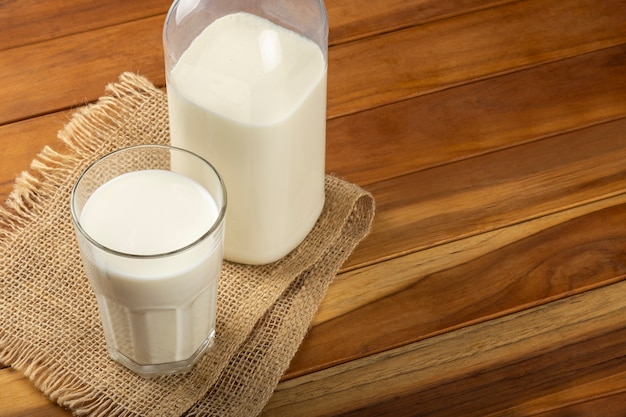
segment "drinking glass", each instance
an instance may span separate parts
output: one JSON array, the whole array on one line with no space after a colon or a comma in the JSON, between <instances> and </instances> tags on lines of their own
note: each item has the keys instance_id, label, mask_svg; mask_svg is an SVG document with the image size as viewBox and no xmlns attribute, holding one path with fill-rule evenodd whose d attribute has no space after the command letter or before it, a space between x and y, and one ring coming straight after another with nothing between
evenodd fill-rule
<instances>
[{"instance_id":1,"label":"drinking glass","mask_svg":"<svg viewBox=\"0 0 626 417\"><path fill-rule=\"evenodd\" d=\"M219 174L209 162L191 152L170 146L140 145L117 150L99 159L89 166L78 179L71 193L71 211L84 268L96 297L108 352L111 358L144 377L184 372L190 369L212 343L215 335L217 292L222 262L226 204L226 191Z\"/></svg>"}]
</instances>

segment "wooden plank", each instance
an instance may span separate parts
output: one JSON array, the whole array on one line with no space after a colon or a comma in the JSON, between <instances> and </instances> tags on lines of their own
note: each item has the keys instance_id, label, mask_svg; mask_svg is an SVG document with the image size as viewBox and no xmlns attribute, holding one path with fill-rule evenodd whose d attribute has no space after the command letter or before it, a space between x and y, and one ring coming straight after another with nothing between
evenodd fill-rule
<instances>
[{"instance_id":1,"label":"wooden plank","mask_svg":"<svg viewBox=\"0 0 626 417\"><path fill-rule=\"evenodd\" d=\"M462 329L291 380L281 382L264 411L263 416L358 416L414 415L418 413L435 416L482 416L529 401L536 397L564 390L567 386L601 380L609 375L626 373L626 328L624 320L626 309L622 301L626 296L626 281L483 323Z\"/></svg>"},{"instance_id":2,"label":"wooden plank","mask_svg":"<svg viewBox=\"0 0 626 417\"><path fill-rule=\"evenodd\" d=\"M431 94L386 106L330 120L327 127L327 170L354 182L364 185L428 168L460 160L553 135L582 128L626 116L626 44L615 47Z\"/></svg>"},{"instance_id":3,"label":"wooden plank","mask_svg":"<svg viewBox=\"0 0 626 417\"><path fill-rule=\"evenodd\" d=\"M572 406L569 390L575 386L585 393L578 393L590 399L599 394L602 398L618 394L626 388L624 379L615 384L605 383L614 374L624 376L626 368L623 343L618 339L626 337L626 331L622 327L613 334L606 333L596 337L590 337L590 342L577 342L570 344L567 340L553 347L553 351L539 354L535 357L524 358L494 369L482 369L478 372L456 381L447 381L439 386L426 388L416 387L411 391L402 393L390 400L341 414L342 417L387 416L410 416L417 412L421 415L448 417L456 416L481 417L487 415L504 416L535 415L536 396L545 401L545 394L549 393L550 404L542 404L546 408L537 415L552 416L595 415L586 413L574 414L574 410L589 410L591 405L600 405L604 403ZM626 411L626 403L613 403L618 399L612 399L613 412L621 411L617 415L623 416ZM602 416L607 416L603 409L595 409ZM599 360L599 354L606 359Z\"/></svg>"},{"instance_id":4,"label":"wooden plank","mask_svg":"<svg viewBox=\"0 0 626 417\"><path fill-rule=\"evenodd\" d=\"M101 95L106 84L116 81L119 74L127 70L143 74L158 84L162 85L164 76L161 35L163 21L161 15L124 24L4 51L0 56L0 78L13 80L0 91L0 124L23 119L67 108L79 106L92 101ZM133 39L129 42L120 42L119 39Z\"/></svg>"},{"instance_id":5,"label":"wooden plank","mask_svg":"<svg viewBox=\"0 0 626 417\"><path fill-rule=\"evenodd\" d=\"M566 222L610 207L626 204L626 193L614 197L583 205L529 221L515 224L492 231L413 253L362 268L341 273L337 276L328 290L311 325L315 326L354 312L370 303L389 297L419 283L425 277L455 268L520 241L528 236L542 232ZM411 334L413 339L417 334Z\"/></svg>"},{"instance_id":6,"label":"wooden plank","mask_svg":"<svg viewBox=\"0 0 626 417\"><path fill-rule=\"evenodd\" d=\"M626 372L616 372L606 377L588 381L583 381L577 385L573 385L570 377L561 390L544 395L539 394L536 398L488 415L483 417L502 417L514 415L552 417L581 415L579 416L590 416L601 409L602 417L620 417L624 415L626 402Z\"/></svg>"},{"instance_id":7,"label":"wooden plank","mask_svg":"<svg viewBox=\"0 0 626 417\"><path fill-rule=\"evenodd\" d=\"M598 1L581 1L569 0L556 2L547 0L528 0L432 23L332 48L329 54L329 111L331 118L409 98L473 81L617 45L626 42L626 4L622 0Z\"/></svg>"},{"instance_id":8,"label":"wooden plank","mask_svg":"<svg viewBox=\"0 0 626 417\"><path fill-rule=\"evenodd\" d=\"M623 417L625 413L624 406L626 403L626 393L617 393L613 395L608 394L601 397L579 402L574 404L567 404L562 407L559 407L540 414L536 414L537 417L553 417L576 416L592 416L600 412L602 417ZM502 417L508 416L503 413Z\"/></svg>"},{"instance_id":9,"label":"wooden plank","mask_svg":"<svg viewBox=\"0 0 626 417\"><path fill-rule=\"evenodd\" d=\"M26 377L10 368L0 369L0 386L2 386L2 390L0 390L0 415L4 417L16 417L20 416L39 417L69 417L71 413L61 408L42 395Z\"/></svg>"},{"instance_id":10,"label":"wooden plank","mask_svg":"<svg viewBox=\"0 0 626 417\"><path fill-rule=\"evenodd\" d=\"M331 28L329 39L331 45L348 42L392 31L486 9L511 2L511 0L493 0L487 1L465 0L450 0L443 2L439 0L425 0L409 1L403 0L367 1L360 4L354 0L325 0Z\"/></svg>"},{"instance_id":11,"label":"wooden plank","mask_svg":"<svg viewBox=\"0 0 626 417\"><path fill-rule=\"evenodd\" d=\"M65 112L55 113L10 124L0 126L0 172L0 202L4 202L13 188L14 180L21 172L29 169L31 161L48 145L59 152L63 152L65 149L61 141L56 139L57 132L68 122L71 115L69 111Z\"/></svg>"},{"instance_id":12,"label":"wooden plank","mask_svg":"<svg viewBox=\"0 0 626 417\"><path fill-rule=\"evenodd\" d=\"M165 13L172 0L135 0L131 1L121 0L94 1L90 0L66 0L60 1L50 0L34 3L21 0L5 0L0 3L0 50L8 49L76 34Z\"/></svg>"},{"instance_id":13,"label":"wooden plank","mask_svg":"<svg viewBox=\"0 0 626 417\"><path fill-rule=\"evenodd\" d=\"M377 210L371 233L359 246L348 260L346 266L352 268L381 261L405 253L411 253L461 238L476 235L539 217L571 207L623 193L626 188L626 173L623 168L623 162L626 158L626 118L616 121L465 160L368 185L376 200Z\"/></svg>"},{"instance_id":14,"label":"wooden plank","mask_svg":"<svg viewBox=\"0 0 626 417\"><path fill-rule=\"evenodd\" d=\"M328 115L332 118L504 73L617 45L626 41L626 28L622 23L626 14L626 6L619 0L583 3L572 0L557 2L546 0L530 0L489 9L331 48L329 59ZM13 80L0 94L0 124L18 120L92 101L100 95L102 86L115 79L123 71L135 71L145 75L158 85L164 85L161 37L162 15L85 33L5 51L0 57L0 78ZM537 18L546 18L546 27L536 24ZM80 66L68 66L66 62L80 62ZM117 39L133 39L128 43L120 43ZM115 54L103 54L102 51L115 51Z\"/></svg>"},{"instance_id":15,"label":"wooden plank","mask_svg":"<svg viewBox=\"0 0 626 417\"><path fill-rule=\"evenodd\" d=\"M285 379L380 352L392 346L399 346L562 298L621 280L626 276L626 226L623 221L626 211L626 192L620 196L505 228L493 233L485 234L357 270L338 278L337 287L333 284L328 291L327 299L320 307L315 323L292 362ZM349 299L341 295L346 291L354 297Z\"/></svg>"}]
</instances>

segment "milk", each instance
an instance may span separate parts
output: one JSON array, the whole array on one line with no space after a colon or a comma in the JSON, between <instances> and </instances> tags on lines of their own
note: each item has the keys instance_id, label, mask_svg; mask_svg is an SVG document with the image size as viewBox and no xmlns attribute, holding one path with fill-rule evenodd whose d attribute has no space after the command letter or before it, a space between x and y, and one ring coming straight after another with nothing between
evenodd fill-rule
<instances>
[{"instance_id":1,"label":"milk","mask_svg":"<svg viewBox=\"0 0 626 417\"><path fill-rule=\"evenodd\" d=\"M324 203L325 126L326 116L326 62L321 50L314 42L264 19L247 13L235 13L216 20L194 39L168 74L167 81L172 145L188 149L202 156L213 164L224 180L229 197L224 257L232 261L253 264L262 264L278 260L296 247L305 237L316 222Z\"/></svg>"},{"instance_id":2,"label":"milk","mask_svg":"<svg viewBox=\"0 0 626 417\"><path fill-rule=\"evenodd\" d=\"M186 360L200 354L211 341L214 333L218 278L221 264L221 248L218 233L200 240L215 222L219 214L218 206L209 192L197 183L180 174L162 170L144 170L124 174L109 181L94 191L85 204L80 215L81 226L88 236L109 250L104 250L80 240L84 263L96 296L110 355L122 363L161 364ZM120 256L110 250L124 253L144 257ZM186 249L166 256L154 256L175 251L190 246Z\"/></svg>"}]
</instances>

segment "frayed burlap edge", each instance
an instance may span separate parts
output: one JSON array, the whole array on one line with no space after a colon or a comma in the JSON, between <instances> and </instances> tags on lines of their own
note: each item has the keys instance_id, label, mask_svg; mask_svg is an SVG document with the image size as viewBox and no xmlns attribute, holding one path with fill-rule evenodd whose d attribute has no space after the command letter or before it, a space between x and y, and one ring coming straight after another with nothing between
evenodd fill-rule
<instances>
[{"instance_id":1,"label":"frayed burlap edge","mask_svg":"<svg viewBox=\"0 0 626 417\"><path fill-rule=\"evenodd\" d=\"M60 154L47 145L32 162L29 171L24 171L17 177L12 191L6 200L4 206L0 205L0 248L6 245L6 238L28 222L36 220L44 208L44 201L59 192L63 192L59 185L67 182L68 174L82 172L94 156L110 152L117 148L114 141L102 141L102 137L94 136L92 128L113 122L112 115L123 115L132 114L137 108L149 103L162 104L163 100L148 80L143 77L130 73L125 73L120 76L120 82L110 84L104 89L109 94L100 98L96 103L77 109L70 120L58 134L59 139L68 147L70 153ZM144 98L143 102L131 105L118 99L132 94ZM149 133L137 138L138 143L149 143Z\"/></svg>"},{"instance_id":2,"label":"frayed burlap edge","mask_svg":"<svg viewBox=\"0 0 626 417\"><path fill-rule=\"evenodd\" d=\"M113 125L121 119L131 117L140 108L143 115L151 113L149 107L163 107L165 96L144 78L126 72L120 78L120 82L107 86L107 95L94 104L78 110L58 136L71 151L62 155L47 146L33 162L30 170L17 177L14 189L6 202L6 208L0 207L0 249L6 250L11 236L30 222L36 221L45 210L47 202L55 196L69 194L68 178L75 178L98 155L102 155L118 148L114 132L107 132L112 137L106 140L92 133L102 125ZM303 265L306 269L296 280L284 288L284 294L266 313L238 351L234 349L230 362L245 359L262 344L272 359L284 371L305 334L316 308L337 270L361 239L368 233L373 213L373 200L370 195L355 187L361 194L356 197L351 216L370 216L361 220L360 229L350 230L351 219L347 219L346 237L341 230L335 245ZM105 415L126 416L145 415L125 408L114 399L93 388L90 384L67 372L41 350L25 341L13 340L9 343L0 328L0 361L20 370L51 399L81 415ZM248 370L256 381L265 383L246 384L240 375L229 372L234 367L228 366L220 373L218 381L203 399L199 397L192 401L200 400L187 412L191 416L220 415L251 415L258 412L269 398L282 373L276 373L276 364L272 370L259 362L248 366ZM147 124L160 131L152 132L143 128L133 136L135 143L151 143L155 133L163 134L161 121ZM265 333L276 335L276 321L281 321L280 330L295 343L266 345ZM308 307L303 316L291 322L283 320L285 314L298 307L298 299L301 307ZM217 392L230 399L216 405ZM326 259L331 267L319 268L319 259ZM329 177L327 183L342 184L340 180ZM126 96L133 96L131 103L119 99ZM186 410L190 403L180 404L179 410ZM224 414L214 414L211 410L224 409ZM312 270L323 275L310 277ZM234 379L240 389L232 389ZM302 305L304 298L309 304ZM368 208L359 211L359 206Z\"/></svg>"},{"instance_id":3,"label":"frayed burlap edge","mask_svg":"<svg viewBox=\"0 0 626 417\"><path fill-rule=\"evenodd\" d=\"M114 140L103 142L101 137L93 135L93 128L115 122L114 116L123 117L133 114L137 109L147 105L163 105L163 99L147 79L132 73L123 73L118 82L107 85L105 89L107 94L94 103L77 109L70 120L58 134L58 138L67 146L68 152L60 153L47 145L32 161L28 171L24 171L16 178L13 189L0 209L0 254L10 250L10 243L25 227L37 221L53 201L60 195L68 196L72 185L68 178L76 178L97 155L103 155L118 148ZM0 328L0 363L6 364L21 372L52 401L78 415L133 417L141 415L120 407L114 399L93 388L89 383L59 367L56 360L27 340L7 339L4 328ZM142 102L131 103L118 99L131 95L143 98ZM147 133L137 138L137 143L150 143L151 134Z\"/></svg>"}]
</instances>

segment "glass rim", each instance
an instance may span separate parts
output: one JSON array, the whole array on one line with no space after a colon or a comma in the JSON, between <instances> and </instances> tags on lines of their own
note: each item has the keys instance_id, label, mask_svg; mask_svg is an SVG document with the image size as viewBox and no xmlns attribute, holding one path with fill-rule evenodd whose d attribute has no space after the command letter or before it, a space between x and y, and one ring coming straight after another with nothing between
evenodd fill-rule
<instances>
[{"instance_id":1,"label":"glass rim","mask_svg":"<svg viewBox=\"0 0 626 417\"><path fill-rule=\"evenodd\" d=\"M215 167L207 160L194 152L181 148L169 145L153 144L140 144L120 148L99 157L88 165L80 174L73 186L70 195L70 209L72 220L78 232L92 244L101 250L113 255L126 258L139 259L153 259L164 258L187 251L198 245L205 240L219 228L223 225L226 213L227 203L227 195L225 185L221 176ZM218 215L206 232L192 242L186 245L171 251L163 252L152 254L136 254L119 251L106 246L96 240L85 231L81 223L75 207L75 199L78 187L81 181L88 172L95 166L101 162L120 153L142 148L146 149L148 148L165 150L170 151L180 151L198 159L208 166L215 175L219 183L219 187L222 193L222 203Z\"/></svg>"}]
</instances>

